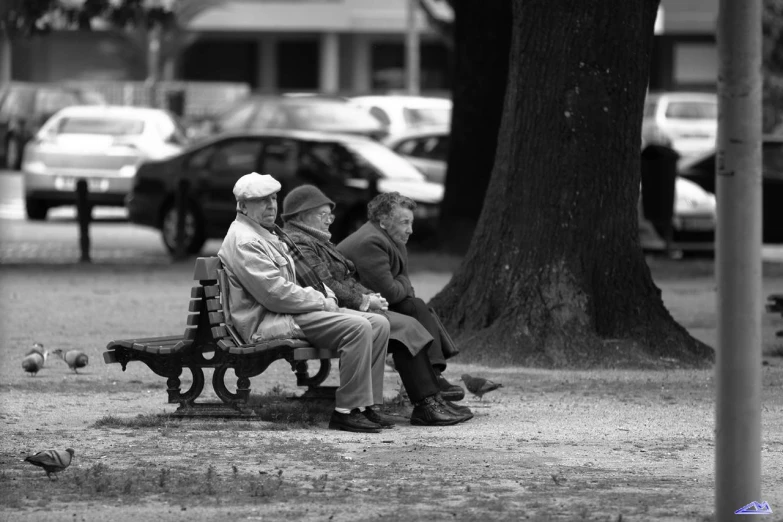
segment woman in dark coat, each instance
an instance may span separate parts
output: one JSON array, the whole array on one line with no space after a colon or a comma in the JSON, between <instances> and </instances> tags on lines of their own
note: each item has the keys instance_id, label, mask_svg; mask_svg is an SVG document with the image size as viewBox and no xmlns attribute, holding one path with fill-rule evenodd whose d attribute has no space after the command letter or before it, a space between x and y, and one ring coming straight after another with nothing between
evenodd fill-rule
<instances>
[{"instance_id":1,"label":"woman in dark coat","mask_svg":"<svg viewBox=\"0 0 783 522\"><path fill-rule=\"evenodd\" d=\"M311 272L336 294L340 306L361 311L382 313L388 317L391 327L389 348L402 381L414 406L411 422L415 424L432 425L454 424L473 418L469 408L455 405L443 397L426 350L433 341L431 334L416 320L408 316L388 311L388 304L385 298L360 284L355 277L355 268L352 262L342 255L330 241L329 227L334 217L332 213L335 204L313 185L303 185L292 190L284 199L282 213L285 224L283 230L297 248L293 254L298 279L300 274Z\"/></svg>"},{"instance_id":2,"label":"woman in dark coat","mask_svg":"<svg viewBox=\"0 0 783 522\"><path fill-rule=\"evenodd\" d=\"M458 391L460 395L450 400L459 400L465 396L461 387L450 383L441 375L447 366L438 325L424 301L416 296L408 274L408 261L406 244L411 233L416 205L414 201L396 192L379 194L368 205L368 222L341 242L336 248L355 264L360 282L367 287L379 293L388 301L390 310L415 318L430 332L434 340L428 351L441 390L449 397L447 390Z\"/></svg>"}]
</instances>

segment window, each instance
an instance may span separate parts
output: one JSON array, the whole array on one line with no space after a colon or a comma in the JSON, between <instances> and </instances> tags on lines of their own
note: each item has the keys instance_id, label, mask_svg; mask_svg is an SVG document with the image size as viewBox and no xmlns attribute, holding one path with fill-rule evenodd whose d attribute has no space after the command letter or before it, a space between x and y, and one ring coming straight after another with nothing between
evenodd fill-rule
<instances>
[{"instance_id":1,"label":"window","mask_svg":"<svg viewBox=\"0 0 783 522\"><path fill-rule=\"evenodd\" d=\"M245 128L245 125L255 110L255 105L250 101L248 101L238 107L230 110L219 118L220 126L221 130L236 130Z\"/></svg>"},{"instance_id":2,"label":"window","mask_svg":"<svg viewBox=\"0 0 783 522\"><path fill-rule=\"evenodd\" d=\"M189 169L196 169L201 170L207 168L210 159L216 150L216 146L209 146L195 152L190 158L188 164Z\"/></svg>"},{"instance_id":3,"label":"window","mask_svg":"<svg viewBox=\"0 0 783 522\"><path fill-rule=\"evenodd\" d=\"M451 119L451 109L445 108L423 108L425 107L416 108L404 107L403 112L404 118L407 124L412 127L419 126L444 126L449 124Z\"/></svg>"},{"instance_id":4,"label":"window","mask_svg":"<svg viewBox=\"0 0 783 522\"><path fill-rule=\"evenodd\" d=\"M297 144L294 140L273 138L266 140L262 165L261 172L271 175L275 177L286 178L294 174L297 167Z\"/></svg>"},{"instance_id":5,"label":"window","mask_svg":"<svg viewBox=\"0 0 783 522\"><path fill-rule=\"evenodd\" d=\"M411 156L417 148L420 140L416 139L409 139L404 141L403 141L396 146L394 150L399 154Z\"/></svg>"},{"instance_id":6,"label":"window","mask_svg":"<svg viewBox=\"0 0 783 522\"><path fill-rule=\"evenodd\" d=\"M57 134L87 134L116 136L141 135L145 127L145 122L139 119L118 118L62 117L57 126Z\"/></svg>"},{"instance_id":7,"label":"window","mask_svg":"<svg viewBox=\"0 0 783 522\"><path fill-rule=\"evenodd\" d=\"M262 144L260 140L240 139L242 140L232 140L223 144L216 149L215 153L212 157L210 164L211 170L222 175L227 174L233 175L238 174L242 175L253 172L257 169L259 159L262 149Z\"/></svg>"},{"instance_id":8,"label":"window","mask_svg":"<svg viewBox=\"0 0 783 522\"><path fill-rule=\"evenodd\" d=\"M717 103L692 101L671 101L666 108L666 118L694 120L700 119L713 120L717 120Z\"/></svg>"},{"instance_id":9,"label":"window","mask_svg":"<svg viewBox=\"0 0 783 522\"><path fill-rule=\"evenodd\" d=\"M775 177L779 177L783 178L783 142L768 142L763 144L762 154L763 160L763 170L765 171L765 175L776 173Z\"/></svg>"},{"instance_id":10,"label":"window","mask_svg":"<svg viewBox=\"0 0 783 522\"><path fill-rule=\"evenodd\" d=\"M369 109L370 114L380 121L383 125L387 127L391 124L391 120L386 111L379 107L374 106Z\"/></svg>"}]
</instances>

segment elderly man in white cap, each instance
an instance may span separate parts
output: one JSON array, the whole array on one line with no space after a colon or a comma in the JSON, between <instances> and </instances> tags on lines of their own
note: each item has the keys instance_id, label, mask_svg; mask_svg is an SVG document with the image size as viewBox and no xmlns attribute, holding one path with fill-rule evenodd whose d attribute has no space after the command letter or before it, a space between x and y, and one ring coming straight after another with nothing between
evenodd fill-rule
<instances>
[{"instance_id":1,"label":"elderly man in white cap","mask_svg":"<svg viewBox=\"0 0 783 522\"><path fill-rule=\"evenodd\" d=\"M338 307L334 293L322 283L309 288L297 285L293 259L285 236L275 224L277 213L277 193L282 185L271 176L252 173L241 177L236 183L233 190L237 203L237 215L226 235L218 254L228 276L231 315L237 329L246 341L260 341L285 338L306 339L316 347L336 347L340 355L339 375L340 384L336 392L336 407L329 424L330 429L374 433L393 426L372 407L383 403L383 381L386 351L390 327L387 319L381 315L354 311Z\"/></svg>"}]
</instances>

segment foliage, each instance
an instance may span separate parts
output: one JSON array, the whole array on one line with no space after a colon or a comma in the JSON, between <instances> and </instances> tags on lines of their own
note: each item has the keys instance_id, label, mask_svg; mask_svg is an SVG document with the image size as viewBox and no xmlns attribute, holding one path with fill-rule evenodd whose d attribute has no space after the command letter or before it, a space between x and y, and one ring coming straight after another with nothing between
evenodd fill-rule
<instances>
[{"instance_id":1,"label":"foliage","mask_svg":"<svg viewBox=\"0 0 783 522\"><path fill-rule=\"evenodd\" d=\"M783 113L781 109L783 105L783 0L764 0L764 6L762 19L764 80L763 91L764 102L763 125L765 131L771 131L783 121Z\"/></svg>"}]
</instances>

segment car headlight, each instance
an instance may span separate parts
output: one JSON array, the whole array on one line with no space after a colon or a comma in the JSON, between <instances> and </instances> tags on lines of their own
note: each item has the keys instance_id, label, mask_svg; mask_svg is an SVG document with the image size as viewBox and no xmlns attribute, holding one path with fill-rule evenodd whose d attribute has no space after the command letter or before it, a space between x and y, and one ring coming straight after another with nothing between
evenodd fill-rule
<instances>
[{"instance_id":1,"label":"car headlight","mask_svg":"<svg viewBox=\"0 0 783 522\"><path fill-rule=\"evenodd\" d=\"M126 165L119 169L119 176L122 177L131 177L135 176L136 173L138 169L139 168L135 165Z\"/></svg>"},{"instance_id":2,"label":"car headlight","mask_svg":"<svg viewBox=\"0 0 783 522\"><path fill-rule=\"evenodd\" d=\"M41 161L31 161L24 164L22 170L29 173L34 174L45 174L47 170L46 165Z\"/></svg>"}]
</instances>

